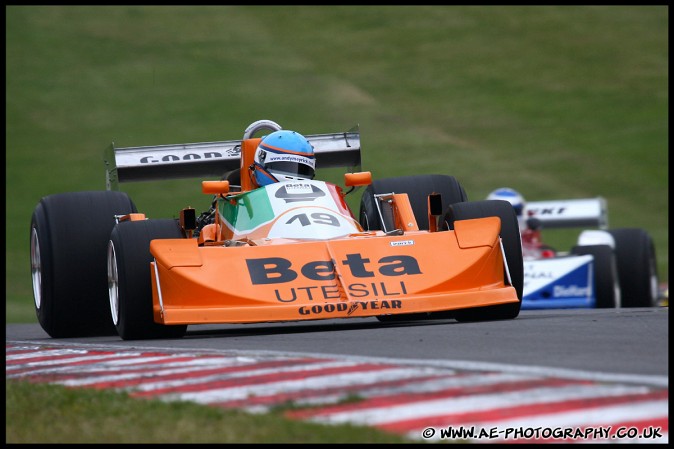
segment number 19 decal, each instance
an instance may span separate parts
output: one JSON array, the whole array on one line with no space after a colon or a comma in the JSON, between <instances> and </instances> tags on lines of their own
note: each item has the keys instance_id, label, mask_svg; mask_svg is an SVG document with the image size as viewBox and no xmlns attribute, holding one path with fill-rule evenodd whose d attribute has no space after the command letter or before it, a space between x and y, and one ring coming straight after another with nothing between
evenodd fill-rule
<instances>
[{"instance_id":1,"label":"number 19 decal","mask_svg":"<svg viewBox=\"0 0 674 449\"><path fill-rule=\"evenodd\" d=\"M300 222L301 226L308 226L312 224L312 222L318 224L322 224L339 227L340 225L339 220L334 216L330 214L324 213L316 212L309 215L303 213L301 214L297 214L290 218L285 224L290 224L297 220Z\"/></svg>"}]
</instances>

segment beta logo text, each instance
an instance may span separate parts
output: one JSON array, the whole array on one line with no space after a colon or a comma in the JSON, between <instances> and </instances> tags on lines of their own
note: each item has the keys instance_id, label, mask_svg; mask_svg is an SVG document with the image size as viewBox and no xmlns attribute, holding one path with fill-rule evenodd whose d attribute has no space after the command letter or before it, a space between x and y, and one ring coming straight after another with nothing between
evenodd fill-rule
<instances>
[{"instance_id":1,"label":"beta logo text","mask_svg":"<svg viewBox=\"0 0 674 449\"><path fill-rule=\"evenodd\" d=\"M294 267L290 260L280 257L273 257L269 258L246 259L247 265L251 280L254 285L287 283L295 280L301 275L305 278L317 281L327 281L335 279L336 267L332 260L313 261L307 263L300 267ZM418 262L414 257L405 255L383 257L373 264L369 259L357 254L347 254L345 259L340 262L340 270L342 266L350 272L351 276L357 278L370 278L378 275L391 277L396 276L421 274Z\"/></svg>"}]
</instances>

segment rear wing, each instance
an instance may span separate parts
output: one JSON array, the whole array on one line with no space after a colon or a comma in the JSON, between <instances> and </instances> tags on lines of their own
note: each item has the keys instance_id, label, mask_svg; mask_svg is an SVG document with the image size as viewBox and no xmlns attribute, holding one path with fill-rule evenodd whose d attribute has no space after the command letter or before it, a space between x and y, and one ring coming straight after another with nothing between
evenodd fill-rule
<instances>
[{"instance_id":1,"label":"rear wing","mask_svg":"<svg viewBox=\"0 0 674 449\"><path fill-rule=\"evenodd\" d=\"M607 204L605 199L601 197L595 197L597 198L527 202L524 212L524 216L530 218L537 218L541 223L544 228L595 227L602 229L608 228L608 217Z\"/></svg>"},{"instance_id":2,"label":"rear wing","mask_svg":"<svg viewBox=\"0 0 674 449\"><path fill-rule=\"evenodd\" d=\"M104 157L107 190L119 190L119 183L138 181L165 180L167 179L220 177L227 172L240 168L241 160L241 140L231 140L227 141L116 148L113 143L105 150ZM343 167L355 168L361 166L361 157L360 132L356 129L347 132L309 135L304 135L314 148L318 168Z\"/></svg>"}]
</instances>

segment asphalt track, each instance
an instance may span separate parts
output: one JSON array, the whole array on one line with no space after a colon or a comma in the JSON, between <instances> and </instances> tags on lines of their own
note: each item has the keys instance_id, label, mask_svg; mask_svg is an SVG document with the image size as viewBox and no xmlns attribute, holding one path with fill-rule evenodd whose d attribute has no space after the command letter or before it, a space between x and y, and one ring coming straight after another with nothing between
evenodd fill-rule
<instances>
[{"instance_id":1,"label":"asphalt track","mask_svg":"<svg viewBox=\"0 0 674 449\"><path fill-rule=\"evenodd\" d=\"M118 336L53 340L37 325L6 325L6 340L46 344L78 344L101 345L119 348L163 348L169 350L217 350L297 352L326 355L345 355L431 361L465 361L549 367L610 373L668 376L668 307L651 308L524 311L514 320L474 323L459 323L453 320L418 321L403 323L381 323L373 318L361 318L282 323L189 326L186 337L179 340L122 341Z\"/></svg>"},{"instance_id":2,"label":"asphalt track","mask_svg":"<svg viewBox=\"0 0 674 449\"><path fill-rule=\"evenodd\" d=\"M189 326L186 338L175 340L124 341L115 336L74 339L52 339L36 324L6 324L6 377L58 383L66 385L126 389L139 396L158 396L259 412L288 399L315 407L309 412L296 411L292 417L326 423L354 422L404 434L425 441L429 427L437 440L441 428L453 427L462 431L489 427L499 439L490 442L512 439L508 432L518 429L530 432L560 428L569 432L587 432L581 440L567 433L560 440L582 442L589 432L600 430L590 441L615 442L668 442L668 307L651 308L524 311L514 320L462 324L452 320L381 323L373 318L363 318L285 323ZM601 433L620 426L641 434L658 428L659 439L632 439ZM340 398L355 394L363 399L358 404L339 404ZM546 434L531 433L530 442L552 442Z\"/></svg>"}]
</instances>

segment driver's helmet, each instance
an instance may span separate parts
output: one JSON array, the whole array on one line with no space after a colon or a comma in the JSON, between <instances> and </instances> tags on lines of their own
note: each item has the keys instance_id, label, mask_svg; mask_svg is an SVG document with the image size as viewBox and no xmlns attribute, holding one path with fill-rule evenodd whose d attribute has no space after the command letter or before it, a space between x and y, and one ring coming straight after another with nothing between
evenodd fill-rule
<instances>
[{"instance_id":1,"label":"driver's helmet","mask_svg":"<svg viewBox=\"0 0 674 449\"><path fill-rule=\"evenodd\" d=\"M486 200L504 200L511 203L515 211L521 230L525 225L525 220L523 214L526 203L524 197L518 192L512 188L502 187L493 191L487 196Z\"/></svg>"},{"instance_id":2,"label":"driver's helmet","mask_svg":"<svg viewBox=\"0 0 674 449\"><path fill-rule=\"evenodd\" d=\"M313 147L304 136L296 132L288 130L278 130L262 138L254 156L254 163L251 167L254 179L258 186L263 186L281 181L313 179L315 170L315 157Z\"/></svg>"}]
</instances>

